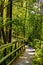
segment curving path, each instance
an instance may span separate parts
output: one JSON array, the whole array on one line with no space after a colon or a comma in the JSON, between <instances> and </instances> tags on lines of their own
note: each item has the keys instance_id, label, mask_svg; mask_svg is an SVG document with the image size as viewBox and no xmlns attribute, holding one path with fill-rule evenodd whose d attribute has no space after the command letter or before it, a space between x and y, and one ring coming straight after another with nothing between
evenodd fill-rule
<instances>
[{"instance_id":1,"label":"curving path","mask_svg":"<svg viewBox=\"0 0 43 65\"><path fill-rule=\"evenodd\" d=\"M35 50L36 49L30 48L32 47L25 46L26 49L24 53L20 56L19 57L19 58L14 61L11 65L32 65L32 59L35 53L34 54Z\"/></svg>"}]
</instances>

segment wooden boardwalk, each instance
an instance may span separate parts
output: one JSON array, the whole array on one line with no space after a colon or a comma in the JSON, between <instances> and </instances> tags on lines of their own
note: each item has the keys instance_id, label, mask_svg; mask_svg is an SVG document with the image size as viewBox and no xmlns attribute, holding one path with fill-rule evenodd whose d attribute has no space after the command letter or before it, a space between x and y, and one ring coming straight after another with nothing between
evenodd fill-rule
<instances>
[{"instance_id":1,"label":"wooden boardwalk","mask_svg":"<svg viewBox=\"0 0 43 65\"><path fill-rule=\"evenodd\" d=\"M20 56L18 56L20 57L16 59L11 65L32 65L32 59L35 53L34 54L35 50L36 49L30 48L32 47L25 46L26 48L25 52Z\"/></svg>"}]
</instances>

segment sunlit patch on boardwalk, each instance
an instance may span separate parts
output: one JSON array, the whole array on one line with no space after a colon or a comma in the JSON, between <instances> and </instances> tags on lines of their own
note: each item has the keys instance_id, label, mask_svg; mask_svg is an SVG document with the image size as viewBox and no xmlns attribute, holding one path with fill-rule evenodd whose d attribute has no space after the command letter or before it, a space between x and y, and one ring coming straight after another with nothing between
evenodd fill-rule
<instances>
[{"instance_id":1,"label":"sunlit patch on boardwalk","mask_svg":"<svg viewBox=\"0 0 43 65\"><path fill-rule=\"evenodd\" d=\"M29 61L25 61L27 63L31 63Z\"/></svg>"},{"instance_id":2,"label":"sunlit patch on boardwalk","mask_svg":"<svg viewBox=\"0 0 43 65\"><path fill-rule=\"evenodd\" d=\"M27 59L27 57L19 57L22 59Z\"/></svg>"},{"instance_id":3,"label":"sunlit patch on boardwalk","mask_svg":"<svg viewBox=\"0 0 43 65\"><path fill-rule=\"evenodd\" d=\"M36 50L34 49L26 49L26 51L33 52Z\"/></svg>"},{"instance_id":4,"label":"sunlit patch on boardwalk","mask_svg":"<svg viewBox=\"0 0 43 65\"><path fill-rule=\"evenodd\" d=\"M36 53L31 53L33 52L27 54L31 55L34 55Z\"/></svg>"},{"instance_id":5,"label":"sunlit patch on boardwalk","mask_svg":"<svg viewBox=\"0 0 43 65\"><path fill-rule=\"evenodd\" d=\"M24 53L20 56L19 55L18 61L17 59L15 63L15 61L11 64L14 65L31 65L32 63L32 57L33 57L35 53L34 54L35 50L36 49L30 48L32 47L25 46L26 49Z\"/></svg>"}]
</instances>

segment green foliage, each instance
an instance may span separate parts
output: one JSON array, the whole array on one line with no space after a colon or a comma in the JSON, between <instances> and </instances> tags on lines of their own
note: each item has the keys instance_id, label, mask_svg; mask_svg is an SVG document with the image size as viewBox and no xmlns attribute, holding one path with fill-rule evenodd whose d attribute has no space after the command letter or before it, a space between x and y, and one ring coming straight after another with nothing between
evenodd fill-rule
<instances>
[{"instance_id":1,"label":"green foliage","mask_svg":"<svg viewBox=\"0 0 43 65\"><path fill-rule=\"evenodd\" d=\"M42 64L43 59L42 61L43 57L43 48L41 49L38 48L41 48L43 45L43 16L41 16L40 11L39 9L41 8L39 6L36 7L39 7L39 8L35 8L34 6L36 5L34 5L36 2L36 0L14 0L12 3L12 21L9 16L10 16L10 14L9 10L10 10L9 6L10 2L7 0L0 0L0 8L1 8L0 12L1 12L0 15L0 32L1 30L0 37L0 46L4 44L3 40L4 42L2 31L2 27L4 31L3 33L5 33L5 34L4 38L5 36L7 40L8 39L6 42L7 44L9 39L7 38L9 38L8 34L9 36L10 24L12 24L12 29L11 27L12 31L12 33L11 40L12 38L11 42L16 39L19 41L22 41L20 40L24 41L25 38L25 40L29 46L33 47L34 48L39 50L36 50L36 53L34 54L36 54L33 60L33 65L42 65L43 63ZM6 51L6 55L10 53L11 51L11 47L7 47ZM4 51L3 53L4 50L1 51L3 52L0 52L0 58L1 60L4 56ZM11 58L10 60L10 57L6 59L6 65L9 61L10 63ZM15 45L13 43L12 48L12 52L15 48ZM41 3L40 6L43 7L43 3ZM14 55L14 54L11 55L13 59ZM16 48L18 48L18 44L17 43ZM3 11L3 14L1 11L2 9ZM3 8L3 9L1 7L2 4ZM41 46L40 44L41 42ZM4 15L1 15L2 14ZM18 54L18 51L17 52Z\"/></svg>"},{"instance_id":2,"label":"green foliage","mask_svg":"<svg viewBox=\"0 0 43 65\"><path fill-rule=\"evenodd\" d=\"M43 48L40 49L37 49L35 53L35 57L33 59L33 64L31 65L42 65L43 63L43 50L42 52Z\"/></svg>"}]
</instances>

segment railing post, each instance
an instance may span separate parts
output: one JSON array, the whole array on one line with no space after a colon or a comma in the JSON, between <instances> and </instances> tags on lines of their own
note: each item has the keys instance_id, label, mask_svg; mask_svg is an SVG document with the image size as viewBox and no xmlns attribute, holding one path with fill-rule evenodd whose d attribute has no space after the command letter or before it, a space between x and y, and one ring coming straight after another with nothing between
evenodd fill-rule
<instances>
[{"instance_id":1,"label":"railing post","mask_svg":"<svg viewBox=\"0 0 43 65\"><path fill-rule=\"evenodd\" d=\"M18 47L18 40L16 44L16 50ZM16 52L16 55L18 55L18 49Z\"/></svg>"},{"instance_id":2,"label":"railing post","mask_svg":"<svg viewBox=\"0 0 43 65\"><path fill-rule=\"evenodd\" d=\"M16 48L16 41L15 43L15 50ZM14 54L16 57L16 52Z\"/></svg>"},{"instance_id":3,"label":"railing post","mask_svg":"<svg viewBox=\"0 0 43 65\"><path fill-rule=\"evenodd\" d=\"M4 51L4 56L6 56L6 47ZM6 65L6 59L3 64L4 65Z\"/></svg>"},{"instance_id":4,"label":"railing post","mask_svg":"<svg viewBox=\"0 0 43 65\"><path fill-rule=\"evenodd\" d=\"M19 41L18 43L18 48L19 46ZM19 51L18 49L18 53L19 55Z\"/></svg>"},{"instance_id":5,"label":"railing post","mask_svg":"<svg viewBox=\"0 0 43 65\"><path fill-rule=\"evenodd\" d=\"M21 42L19 40L19 46L21 46ZM21 48L19 49L19 53L20 55Z\"/></svg>"},{"instance_id":6,"label":"railing post","mask_svg":"<svg viewBox=\"0 0 43 65\"><path fill-rule=\"evenodd\" d=\"M10 48L10 52L12 52L12 45ZM12 54L10 57L10 62L12 59Z\"/></svg>"}]
</instances>

